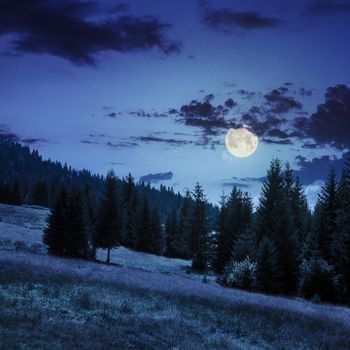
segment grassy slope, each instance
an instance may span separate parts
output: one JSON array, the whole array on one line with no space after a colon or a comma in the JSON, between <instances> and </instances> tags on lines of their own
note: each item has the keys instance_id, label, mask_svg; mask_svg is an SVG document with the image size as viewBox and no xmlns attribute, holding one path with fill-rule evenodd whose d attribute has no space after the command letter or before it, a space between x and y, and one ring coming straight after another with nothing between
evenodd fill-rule
<instances>
[{"instance_id":1,"label":"grassy slope","mask_svg":"<svg viewBox=\"0 0 350 350\"><path fill-rule=\"evenodd\" d=\"M63 259L25 251L21 245L18 250L9 249L0 251L0 349L30 348L37 349L64 349L68 348L95 349L128 348L151 349L157 348L202 349L209 348L226 349L350 349L350 310L346 308L314 304L304 301L273 297L222 288L213 284L208 285L181 275L172 275L121 266L107 266L103 264L69 259Z\"/></svg>"}]
</instances>

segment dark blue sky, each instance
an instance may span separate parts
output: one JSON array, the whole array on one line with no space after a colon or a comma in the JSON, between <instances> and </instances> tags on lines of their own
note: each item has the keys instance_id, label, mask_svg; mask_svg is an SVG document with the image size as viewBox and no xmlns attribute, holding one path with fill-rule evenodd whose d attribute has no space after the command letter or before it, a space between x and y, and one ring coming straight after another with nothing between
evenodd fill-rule
<instances>
[{"instance_id":1,"label":"dark blue sky","mask_svg":"<svg viewBox=\"0 0 350 350\"><path fill-rule=\"evenodd\" d=\"M257 197L268 164L274 156L289 161L303 181L309 198L312 203L332 162L340 169L350 147L350 43L350 1L301 1L295 2L267 1L171 1L139 0L117 3L113 1L84 1L0 0L0 134L10 135L39 150L44 156L103 173L112 166L121 177L131 171L137 179L145 175L154 174L145 179L161 182L181 191L199 181L203 184L210 200L217 201L222 191L229 192L232 185L237 183ZM248 124L260 138L257 152L245 159L234 158L225 150L224 139L227 128Z\"/></svg>"}]
</instances>

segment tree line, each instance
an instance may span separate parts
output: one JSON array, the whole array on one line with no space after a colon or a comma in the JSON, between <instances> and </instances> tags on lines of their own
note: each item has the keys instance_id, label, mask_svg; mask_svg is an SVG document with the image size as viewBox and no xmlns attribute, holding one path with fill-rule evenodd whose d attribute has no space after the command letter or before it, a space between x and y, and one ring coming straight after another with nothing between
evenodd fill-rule
<instances>
[{"instance_id":1,"label":"tree line","mask_svg":"<svg viewBox=\"0 0 350 350\"><path fill-rule=\"evenodd\" d=\"M309 208L302 185L288 164L284 165L277 159L271 162L261 192L258 205L255 209L249 194L236 187L227 195L222 196L218 207L212 206L207 200L202 187L198 184L183 196L162 185L159 190L151 188L149 184L136 184L131 174L120 180L111 170L105 178L86 173L80 178L80 173L60 164L42 160L37 153L19 145L0 142L0 200L3 193L10 197L13 204L23 203L23 191L32 180L28 180L22 171L26 169L39 181L31 188L32 197L46 198L46 192L56 193L50 201L51 211L43 238L50 254L90 259L95 259L97 248L106 249L106 261L110 262L110 251L120 245L139 251L175 258L192 259L192 269L200 272L213 271L218 274L218 281L225 286L282 295L296 295L317 300L350 304L350 162L339 177L332 169L320 193L313 212ZM16 158L9 168L4 165L15 153L22 161ZM41 177L37 168L52 173L50 178ZM55 181L57 173L63 175L63 181ZM31 171L30 160L36 164ZM40 162L48 162L44 167Z\"/></svg>"}]
</instances>

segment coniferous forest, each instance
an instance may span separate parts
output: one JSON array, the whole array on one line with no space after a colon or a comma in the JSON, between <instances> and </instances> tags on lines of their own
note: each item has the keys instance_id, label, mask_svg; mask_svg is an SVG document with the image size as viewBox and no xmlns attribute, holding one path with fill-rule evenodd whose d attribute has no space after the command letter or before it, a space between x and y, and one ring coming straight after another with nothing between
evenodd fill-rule
<instances>
[{"instance_id":1,"label":"coniferous forest","mask_svg":"<svg viewBox=\"0 0 350 350\"><path fill-rule=\"evenodd\" d=\"M110 263L110 251L120 245L139 251L176 258L191 259L193 271L218 273L218 282L229 287L280 295L299 296L317 301L340 303L350 305L350 160L341 174L337 174L331 168L313 209L309 208L301 182L294 176L290 167L277 159L272 160L261 191L258 205L254 208L250 194L234 186L230 193L221 197L219 207L209 204L202 187L198 183L183 196L162 185L159 190L143 183L137 183L130 174L125 178L119 178L113 170L109 171L106 177L92 174L86 170L78 171L60 163L42 159L38 152L9 141L0 141L0 202L17 205L24 204L46 206L51 208L43 238L49 254L95 260L98 247L106 251L106 262Z\"/></svg>"}]
</instances>

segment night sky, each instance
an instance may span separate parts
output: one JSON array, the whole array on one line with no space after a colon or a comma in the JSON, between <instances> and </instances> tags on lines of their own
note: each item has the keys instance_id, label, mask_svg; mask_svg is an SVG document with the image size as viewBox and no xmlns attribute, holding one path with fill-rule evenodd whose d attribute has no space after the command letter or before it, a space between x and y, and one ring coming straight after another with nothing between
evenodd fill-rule
<instances>
[{"instance_id":1,"label":"night sky","mask_svg":"<svg viewBox=\"0 0 350 350\"><path fill-rule=\"evenodd\" d=\"M112 167L121 178L130 172L139 180L150 181L155 187L162 183L182 193L198 181L203 185L209 201L216 202L224 190L227 194L235 183L256 199L269 163L275 157L288 161L303 182L311 206L332 163L338 171L342 168L350 147L350 1L304 1L284 2L275 0L195 1L136 0L127 2L99 1L0 0L0 136L13 138L39 150L44 157L65 162L78 169L85 168L104 174ZM224 141L228 128L248 125L259 137L259 147L251 157L235 158L226 149Z\"/></svg>"}]
</instances>

